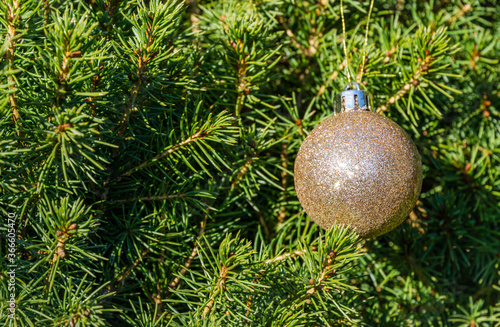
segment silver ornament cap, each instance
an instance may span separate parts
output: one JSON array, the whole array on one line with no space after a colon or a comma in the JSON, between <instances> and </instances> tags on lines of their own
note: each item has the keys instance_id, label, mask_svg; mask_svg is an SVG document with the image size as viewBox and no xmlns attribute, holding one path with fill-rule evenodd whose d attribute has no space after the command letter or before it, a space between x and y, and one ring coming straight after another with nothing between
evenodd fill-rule
<instances>
[{"instance_id":1,"label":"silver ornament cap","mask_svg":"<svg viewBox=\"0 0 500 327\"><path fill-rule=\"evenodd\" d=\"M325 229L330 228L334 223L350 225L362 238L372 238L383 234L397 227L411 212L420 194L422 182L422 165L418 150L409 136L401 127L391 120L372 111L369 94L359 89L359 85L352 84L339 94L335 103L335 115L325 120L314 129L303 142L297 156L294 169L294 181L299 201L309 216L320 226Z\"/></svg>"},{"instance_id":2,"label":"silver ornament cap","mask_svg":"<svg viewBox=\"0 0 500 327\"><path fill-rule=\"evenodd\" d=\"M372 110L371 103L371 95L367 92L361 90L359 84L355 82L351 82L351 83L347 85L341 93L336 95L334 99L334 114L341 113L353 110Z\"/></svg>"}]
</instances>

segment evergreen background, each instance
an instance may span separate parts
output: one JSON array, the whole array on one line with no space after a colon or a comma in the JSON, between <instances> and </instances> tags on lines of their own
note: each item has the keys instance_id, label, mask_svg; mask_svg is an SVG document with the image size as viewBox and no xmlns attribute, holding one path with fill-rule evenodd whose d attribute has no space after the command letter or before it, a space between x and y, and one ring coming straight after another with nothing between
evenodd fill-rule
<instances>
[{"instance_id":1,"label":"evergreen background","mask_svg":"<svg viewBox=\"0 0 500 327\"><path fill-rule=\"evenodd\" d=\"M318 123L332 115L333 95L346 85L339 1L323 0L173 1L105 0L69 1L1 0L0 83L0 200L2 209L0 279L0 322L8 326L500 326L500 173L499 2L476 0L375 1L369 32L366 63L362 86L374 96L374 107L401 125L414 139L423 160L424 178L421 198L405 223L376 240L361 240L340 225L324 233L310 220L299 205L293 185L293 162L302 141ZM369 1L344 1L351 75L359 78ZM7 215L16 213L17 247L16 320L8 319Z\"/></svg>"}]
</instances>

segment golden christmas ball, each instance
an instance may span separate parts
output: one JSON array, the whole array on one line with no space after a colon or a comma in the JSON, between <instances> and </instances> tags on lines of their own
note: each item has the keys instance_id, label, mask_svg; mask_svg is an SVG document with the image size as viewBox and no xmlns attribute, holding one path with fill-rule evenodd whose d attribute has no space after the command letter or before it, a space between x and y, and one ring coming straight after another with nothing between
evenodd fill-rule
<instances>
[{"instance_id":1,"label":"golden christmas ball","mask_svg":"<svg viewBox=\"0 0 500 327\"><path fill-rule=\"evenodd\" d=\"M366 92L359 90L359 84L348 85L336 100L335 115L325 120L312 131L302 144L295 162L294 173L295 188L300 202L307 213L320 227L327 229L335 223L350 225L362 238L373 238L390 231L399 225L411 212L420 194L422 182L422 166L418 150L409 136L401 127L391 120L371 111L369 97Z\"/></svg>"}]
</instances>

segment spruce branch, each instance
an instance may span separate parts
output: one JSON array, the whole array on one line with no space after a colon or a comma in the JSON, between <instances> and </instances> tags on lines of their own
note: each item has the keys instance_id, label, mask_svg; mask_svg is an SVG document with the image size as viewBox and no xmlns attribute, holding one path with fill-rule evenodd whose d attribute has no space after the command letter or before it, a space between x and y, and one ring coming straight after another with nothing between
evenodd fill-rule
<instances>
[{"instance_id":1,"label":"spruce branch","mask_svg":"<svg viewBox=\"0 0 500 327\"><path fill-rule=\"evenodd\" d=\"M271 231L263 215L259 212L258 213L259 221L264 230L264 232L267 238L270 239L271 237Z\"/></svg>"},{"instance_id":2,"label":"spruce branch","mask_svg":"<svg viewBox=\"0 0 500 327\"><path fill-rule=\"evenodd\" d=\"M198 1L196 0L186 0L187 7L188 5L189 7L189 14L191 25L193 29L193 32L197 35L202 31L199 27L199 18L197 17L200 13L201 11L198 5Z\"/></svg>"},{"instance_id":3,"label":"spruce branch","mask_svg":"<svg viewBox=\"0 0 500 327\"><path fill-rule=\"evenodd\" d=\"M377 108L376 112L380 114L386 111L394 104L402 98L413 88L420 84L419 79L421 73L427 71L429 68L429 66L432 62L433 59L429 54L419 66L412 79L409 83L404 84L402 88L397 91L395 95L391 96L387 102L383 105Z\"/></svg>"},{"instance_id":4,"label":"spruce branch","mask_svg":"<svg viewBox=\"0 0 500 327\"><path fill-rule=\"evenodd\" d=\"M72 223L70 226L61 230L57 230L56 233L57 239L56 252L55 252L53 257L52 264L56 262L58 258L63 258L66 256L65 247L71 236L70 231L74 231L77 227L77 223Z\"/></svg>"},{"instance_id":5,"label":"spruce branch","mask_svg":"<svg viewBox=\"0 0 500 327\"><path fill-rule=\"evenodd\" d=\"M406 83L401 89L397 91L395 95L391 96L387 102L383 105L377 108L376 112L380 114L386 111L394 104L406 95L411 89L413 87L418 83L418 79L414 79L415 83ZM420 71L420 69L425 66L422 65L419 69Z\"/></svg>"},{"instance_id":6,"label":"spruce branch","mask_svg":"<svg viewBox=\"0 0 500 327\"><path fill-rule=\"evenodd\" d=\"M143 85L152 78L153 70L162 62L177 52L173 50L172 42L173 40L173 34L177 28L178 16L183 11L183 4L178 1L169 1L165 3L154 1L148 4L140 3L135 15L128 15L124 14L124 18L131 23L134 34L126 40L119 35L121 43L116 46L121 51L125 58L136 70L133 72L135 81L133 85L124 108L122 117L118 123L116 137L118 138L117 143L118 147L113 150L113 157L117 156L132 113L137 111L135 107L138 98L142 92L140 92Z\"/></svg>"},{"instance_id":7,"label":"spruce branch","mask_svg":"<svg viewBox=\"0 0 500 327\"><path fill-rule=\"evenodd\" d=\"M422 73L428 71L430 65L434 59L429 53L427 55L422 62L421 62L413 76L413 79L409 82L404 84L401 89L398 90L395 95L391 96L387 102L383 105L377 108L376 111L378 113L382 113L388 110L390 106L394 104L402 98L413 88L420 84L419 79Z\"/></svg>"},{"instance_id":8,"label":"spruce branch","mask_svg":"<svg viewBox=\"0 0 500 327\"><path fill-rule=\"evenodd\" d=\"M279 210L278 217L278 226L282 224L285 220L286 216L286 206L283 204L287 201L286 197L288 178L287 179L288 174L287 172L288 166L288 145L286 142L282 142L282 150L280 155L281 159L281 164L283 168L281 175L281 185L283 190L282 194L282 198L281 200L282 204Z\"/></svg>"},{"instance_id":9,"label":"spruce branch","mask_svg":"<svg viewBox=\"0 0 500 327\"><path fill-rule=\"evenodd\" d=\"M168 284L169 288L166 292L167 296L171 292L170 289L174 290L178 287L181 280L181 276L185 275L190 267L192 262L197 255L201 237L204 235L207 223L208 213L206 213L203 220L200 224L200 229L198 233L197 237L195 241L195 244L188 258L184 264L183 263L183 268L179 272L179 276L177 276Z\"/></svg>"},{"instance_id":10,"label":"spruce branch","mask_svg":"<svg viewBox=\"0 0 500 327\"><path fill-rule=\"evenodd\" d=\"M340 65L339 64L338 70L332 72L328 77L328 78L325 83L321 85L316 95L316 97L318 97L322 95L325 91L335 80L339 75L339 71L343 71L347 62L346 60L343 60Z\"/></svg>"},{"instance_id":11,"label":"spruce branch","mask_svg":"<svg viewBox=\"0 0 500 327\"><path fill-rule=\"evenodd\" d=\"M118 0L116 1L110 1L109 3L105 2L101 2L102 7L110 19L109 20L104 22L100 20L100 24L102 28L108 32L107 37L109 38L110 33L109 33L112 29L113 25L117 22L116 12L119 6L127 2L119 0Z\"/></svg>"},{"instance_id":12,"label":"spruce branch","mask_svg":"<svg viewBox=\"0 0 500 327\"><path fill-rule=\"evenodd\" d=\"M16 130L18 127L19 114L16 93L16 82L12 72L15 68L15 52L17 40L16 33L17 26L19 22L19 5L20 5L18 0L13 0L12 3L7 3L7 19L8 23L7 30L8 46L5 55L9 68L11 72L8 76L8 81L9 87L11 91L9 97L12 113L12 117ZM18 131L18 135L23 138L22 133Z\"/></svg>"},{"instance_id":13,"label":"spruce branch","mask_svg":"<svg viewBox=\"0 0 500 327\"><path fill-rule=\"evenodd\" d=\"M90 90L90 94L96 92L97 88L101 81L101 72L99 72L97 75L92 78L92 85ZM87 101L89 104L91 108L91 117L95 117L96 115L96 105L94 102L95 97L91 96L87 97ZM100 71L105 67L100 65L99 70Z\"/></svg>"},{"instance_id":14,"label":"spruce branch","mask_svg":"<svg viewBox=\"0 0 500 327\"><path fill-rule=\"evenodd\" d=\"M51 9L49 1L48 0L44 2L43 3L44 22L44 26L48 24L51 12Z\"/></svg>"},{"instance_id":15,"label":"spruce branch","mask_svg":"<svg viewBox=\"0 0 500 327\"><path fill-rule=\"evenodd\" d=\"M447 24L452 25L462 17L467 14L467 12L474 8L469 4L466 4L459 8L455 14L448 19Z\"/></svg>"},{"instance_id":16,"label":"spruce branch","mask_svg":"<svg viewBox=\"0 0 500 327\"><path fill-rule=\"evenodd\" d=\"M62 60L62 64L59 70L57 78L58 78L58 88L57 92L56 101L53 105L54 110L60 103L61 98L65 96L66 91L67 79L69 72L70 67L69 62L73 52L69 47L69 40L67 40L66 47L67 47L66 51L64 51ZM64 85L64 92L61 94L60 90L62 85Z\"/></svg>"},{"instance_id":17,"label":"spruce branch","mask_svg":"<svg viewBox=\"0 0 500 327\"><path fill-rule=\"evenodd\" d=\"M203 310L202 317L205 318L210 312L215 301L215 297L217 293L221 290L224 290L225 286L224 285L226 281L227 277L227 268L224 264L223 266L222 264L218 283L213 290L210 295L209 300Z\"/></svg>"},{"instance_id":18,"label":"spruce branch","mask_svg":"<svg viewBox=\"0 0 500 327\"><path fill-rule=\"evenodd\" d=\"M293 45L303 53L306 57L310 57L310 54L298 41L295 35L288 26L285 21L284 17L278 14L277 18L280 23L284 29L286 34L290 39Z\"/></svg>"},{"instance_id":19,"label":"spruce branch","mask_svg":"<svg viewBox=\"0 0 500 327\"><path fill-rule=\"evenodd\" d=\"M162 201L172 199L182 199L187 197L188 195L187 193L183 193L181 194L161 195L157 196L147 197L134 198L126 199L115 200L111 202L121 203L137 201Z\"/></svg>"},{"instance_id":20,"label":"spruce branch","mask_svg":"<svg viewBox=\"0 0 500 327\"><path fill-rule=\"evenodd\" d=\"M339 73L338 71L334 71L333 73L329 75L327 80L325 84L321 85L316 95L316 97L318 97L322 95L327 88L328 87L329 87L334 80L338 77ZM341 64L339 67L339 71L342 71L346 62L344 61L343 60Z\"/></svg>"},{"instance_id":21,"label":"spruce branch","mask_svg":"<svg viewBox=\"0 0 500 327\"><path fill-rule=\"evenodd\" d=\"M336 274L337 270L331 267L335 264L336 251L331 250L321 272L320 276L318 277L316 281L310 281L310 284L313 284L314 286L308 290L307 290L305 295L295 303L292 309L311 298L311 296L319 290L323 289L324 285L322 283L329 278L333 277Z\"/></svg>"},{"instance_id":22,"label":"spruce branch","mask_svg":"<svg viewBox=\"0 0 500 327\"><path fill-rule=\"evenodd\" d=\"M111 180L111 182L117 182L121 180L125 177L129 176L138 171L154 164L158 161L163 159L169 156L175 152L187 146L191 143L199 141L212 135L209 133L211 132L203 130L195 133L191 136L184 140L178 143L161 153L150 159L143 162L137 166L128 170L124 173L121 174L117 177Z\"/></svg>"},{"instance_id":23,"label":"spruce branch","mask_svg":"<svg viewBox=\"0 0 500 327\"><path fill-rule=\"evenodd\" d=\"M324 231L303 213L292 186L293 161L307 133L332 114L332 89L338 89L347 61L338 45L340 20L331 1L148 0L64 1L0 0L0 57L0 195L2 215L15 213L14 226L0 226L1 241L11 228L16 242L16 320L9 319L0 305L0 324L76 326L270 326L317 326L404 325L495 324L500 314L498 279L499 252L498 205L500 196L498 66L497 5L481 0L482 6L442 0L402 1L378 3L368 49L370 56L362 72L361 33L368 9L358 1L346 1L346 35L353 35L351 46L358 80L366 71L365 87L377 96L376 110L387 113L408 131L421 153L424 177L423 196L407 220L396 229L376 239L360 242L340 228ZM0 300L10 299L8 268L0 262Z\"/></svg>"},{"instance_id":24,"label":"spruce branch","mask_svg":"<svg viewBox=\"0 0 500 327\"><path fill-rule=\"evenodd\" d=\"M134 268L136 268L150 252L152 248L147 248L149 249L144 250L141 254L131 265L126 268L124 272L120 275L116 281L116 283L110 283L108 287L107 288L107 292L111 292L113 285L111 284L117 284L121 286L119 287L123 287L125 281L129 276Z\"/></svg>"},{"instance_id":25,"label":"spruce branch","mask_svg":"<svg viewBox=\"0 0 500 327\"><path fill-rule=\"evenodd\" d=\"M164 313L163 308L165 303L166 302L162 301L170 295L172 290L176 290L179 285L181 281L181 277L186 274L198 252L200 238L204 235L208 216L208 210L204 216L203 220L200 224L200 229L197 236L195 240L195 244L189 256L184 264L182 269L178 272L178 276L175 277L168 285L167 289L164 291L161 286L159 281L156 286L156 295L153 295L153 300L157 305L157 310L156 319L160 320Z\"/></svg>"},{"instance_id":26,"label":"spruce branch","mask_svg":"<svg viewBox=\"0 0 500 327\"><path fill-rule=\"evenodd\" d=\"M246 161L242 167L239 171L235 179L232 183L230 189L233 190L235 189L241 180L245 175L248 171L250 167L254 161L255 160L253 156L250 156Z\"/></svg>"},{"instance_id":27,"label":"spruce branch","mask_svg":"<svg viewBox=\"0 0 500 327\"><path fill-rule=\"evenodd\" d=\"M139 55L137 73L138 77L139 76L137 80L134 84L128 98L129 98L125 106L122 117L118 123L118 129L117 136L118 140L116 146L113 151L113 156L116 157L119 153L122 141L123 136L126 131L132 110L136 102L137 97L142 84L142 76L145 69L143 59L142 61Z\"/></svg>"},{"instance_id":28,"label":"spruce branch","mask_svg":"<svg viewBox=\"0 0 500 327\"><path fill-rule=\"evenodd\" d=\"M306 253L302 250L296 250L294 251L289 253L283 254L271 259L266 260L264 264L265 265L266 265L277 262L282 261L288 258L293 258L297 256L301 256L305 254Z\"/></svg>"},{"instance_id":29,"label":"spruce branch","mask_svg":"<svg viewBox=\"0 0 500 327\"><path fill-rule=\"evenodd\" d=\"M459 94L461 91L448 87L429 78L439 76L440 71L443 75L444 70L448 68L449 64L445 64L435 68L435 64L444 59L446 55L452 54L458 50L458 46L449 46L450 39L446 34L446 28L441 27L436 32L428 28L420 28L413 39L410 39L408 45L411 49L412 61L416 61L415 65L411 65L410 68L415 66L413 74L395 94L390 97L386 103L376 109L376 113L381 113L386 111L409 93L413 94L415 89L423 91L420 94L439 115L439 112L422 89L424 83L448 97L452 97L443 89ZM413 101L410 97L408 105L412 105ZM415 124L414 116L412 114L411 118Z\"/></svg>"},{"instance_id":30,"label":"spruce branch","mask_svg":"<svg viewBox=\"0 0 500 327\"><path fill-rule=\"evenodd\" d=\"M45 70L49 73L46 77L51 80L52 108L54 112L61 110L67 102L71 101L76 94L78 96L77 87L82 85L83 81L91 78L94 74L90 72L86 62L88 60L100 59L104 57L101 51L106 50L107 46L99 40L103 47L101 49L93 51L88 51L89 46L93 44L89 38L98 24L87 20L85 13L80 13L71 6L68 6L62 14L58 11L52 14L55 23L43 28L47 41L43 50L39 52L39 55Z\"/></svg>"},{"instance_id":31,"label":"spruce branch","mask_svg":"<svg viewBox=\"0 0 500 327\"><path fill-rule=\"evenodd\" d=\"M318 37L318 33L310 34L308 39L309 47L305 47L298 41L296 36L286 23L285 19L281 15L277 15L278 20L284 29L286 34L290 39L292 43L303 55L307 57L311 57L315 55L317 51L317 48L319 44Z\"/></svg>"},{"instance_id":32,"label":"spruce branch","mask_svg":"<svg viewBox=\"0 0 500 327\"><path fill-rule=\"evenodd\" d=\"M238 94L236 102L237 105L236 110L236 116L239 116L244 105L244 95L249 94L250 90L247 85L246 76L247 72L247 68L246 55L243 53L241 61L237 62L237 67L238 71L237 76L237 83ZM240 43L241 45L241 41L237 41Z\"/></svg>"}]
</instances>

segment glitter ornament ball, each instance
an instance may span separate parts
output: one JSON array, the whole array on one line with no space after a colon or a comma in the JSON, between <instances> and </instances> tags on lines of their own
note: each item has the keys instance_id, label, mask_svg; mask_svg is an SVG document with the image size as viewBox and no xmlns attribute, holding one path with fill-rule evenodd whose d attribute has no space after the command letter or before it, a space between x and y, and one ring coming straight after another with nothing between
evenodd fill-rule
<instances>
[{"instance_id":1,"label":"glitter ornament ball","mask_svg":"<svg viewBox=\"0 0 500 327\"><path fill-rule=\"evenodd\" d=\"M354 228L362 238L373 238L390 231L396 227L409 215L419 196L422 183L422 166L418 150L409 136L401 127L391 120L371 111L368 94L360 89L356 83L352 83L354 90L349 85L336 100L335 115L324 121L313 130L304 141L298 153L294 169L294 181L299 201L307 213L320 227L327 229L335 223L346 224Z\"/></svg>"}]
</instances>

